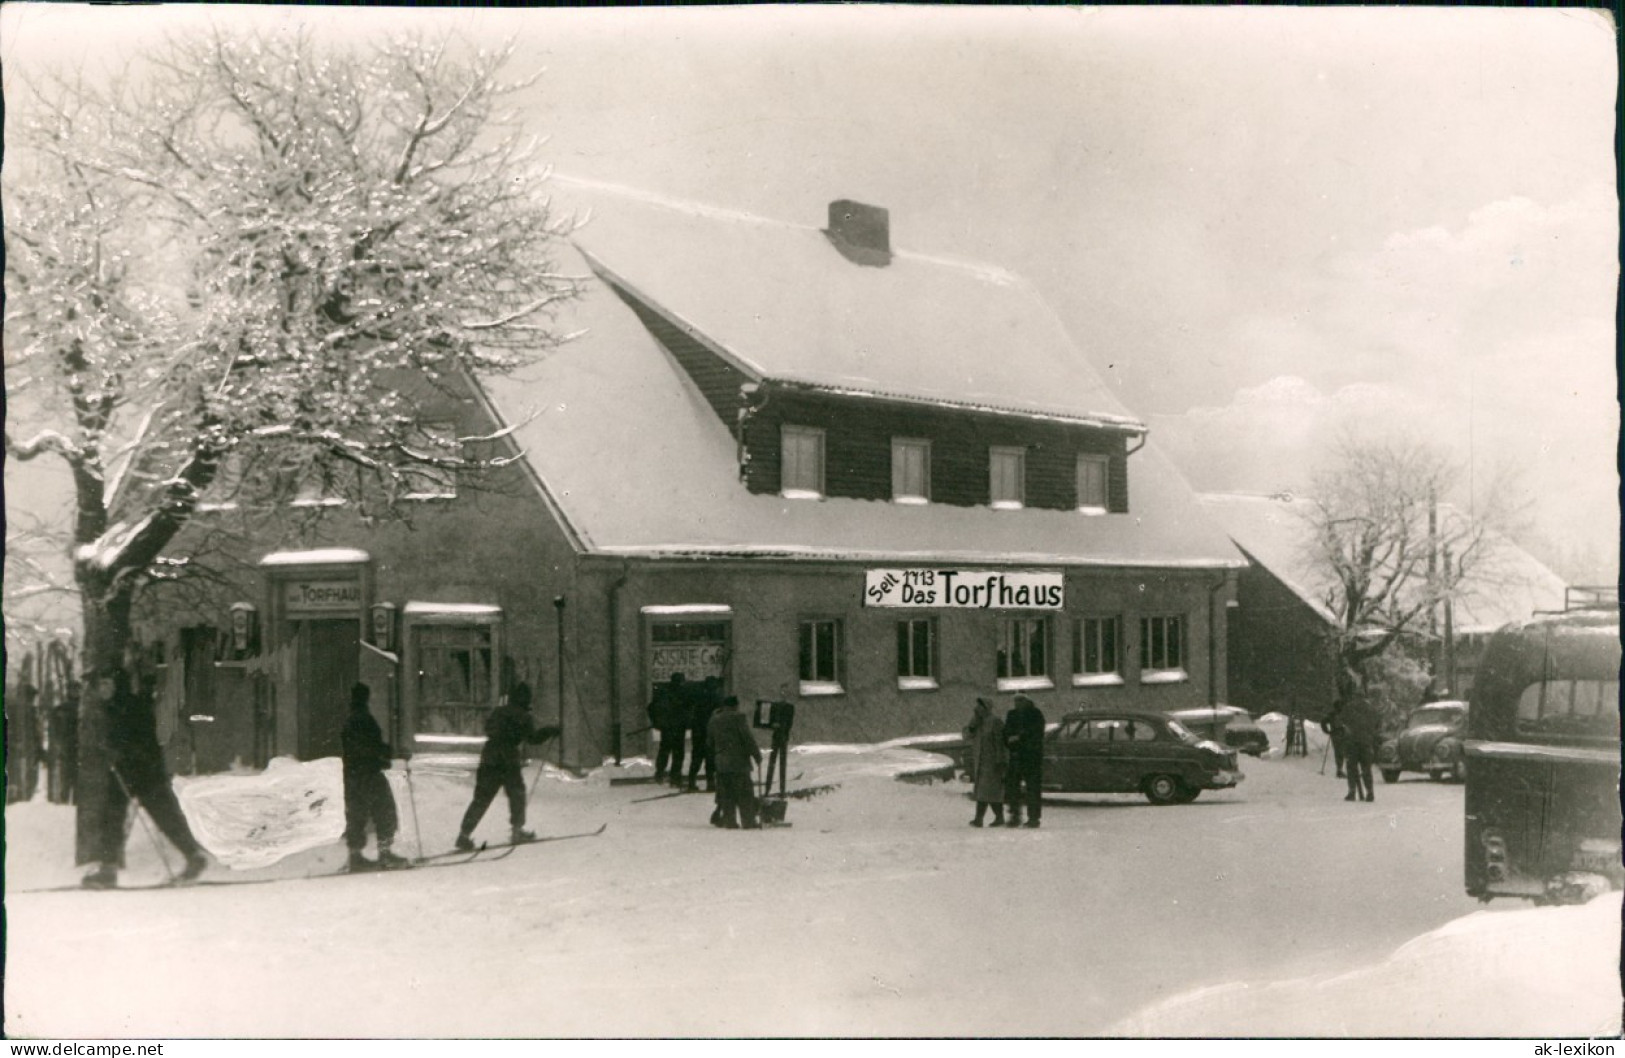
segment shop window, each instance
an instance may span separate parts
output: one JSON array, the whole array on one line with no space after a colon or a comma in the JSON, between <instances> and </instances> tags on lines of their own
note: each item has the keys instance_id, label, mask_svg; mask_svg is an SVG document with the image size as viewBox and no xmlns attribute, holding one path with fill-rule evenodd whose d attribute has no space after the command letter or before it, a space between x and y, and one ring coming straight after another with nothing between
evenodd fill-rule
<instances>
[{"instance_id":1,"label":"shop window","mask_svg":"<svg viewBox=\"0 0 1625 1058\"><path fill-rule=\"evenodd\" d=\"M1074 623L1072 649L1072 681L1075 686L1113 685L1122 683L1119 661L1120 620L1117 616L1080 618Z\"/></svg>"},{"instance_id":2,"label":"shop window","mask_svg":"<svg viewBox=\"0 0 1625 1058\"><path fill-rule=\"evenodd\" d=\"M897 622L897 675L899 688L905 690L935 689L938 685L935 677L936 641L936 621L931 618L913 618Z\"/></svg>"},{"instance_id":3,"label":"shop window","mask_svg":"<svg viewBox=\"0 0 1625 1058\"><path fill-rule=\"evenodd\" d=\"M781 428L781 495L790 498L821 498L824 494L824 430L816 428L786 425Z\"/></svg>"},{"instance_id":4,"label":"shop window","mask_svg":"<svg viewBox=\"0 0 1625 1058\"><path fill-rule=\"evenodd\" d=\"M1181 615L1144 616L1140 620L1140 642L1139 646L1141 683L1176 682L1186 679L1184 621Z\"/></svg>"},{"instance_id":5,"label":"shop window","mask_svg":"<svg viewBox=\"0 0 1625 1058\"><path fill-rule=\"evenodd\" d=\"M925 440L894 438L892 442L892 494L895 502L905 504L923 504L928 502L930 497L930 442Z\"/></svg>"},{"instance_id":6,"label":"shop window","mask_svg":"<svg viewBox=\"0 0 1625 1058\"><path fill-rule=\"evenodd\" d=\"M484 720L492 707L492 628L488 625L426 625L415 628L415 657L417 669L417 733L434 735L484 736Z\"/></svg>"},{"instance_id":7,"label":"shop window","mask_svg":"<svg viewBox=\"0 0 1625 1058\"><path fill-rule=\"evenodd\" d=\"M1000 690L1017 690L1053 687L1050 670L1049 619L1040 617L1014 617L1004 619L1000 625L1000 638L997 654L997 684Z\"/></svg>"},{"instance_id":8,"label":"shop window","mask_svg":"<svg viewBox=\"0 0 1625 1058\"><path fill-rule=\"evenodd\" d=\"M400 466L403 498L410 500L435 500L454 499L457 494L455 471L451 467L419 463ZM421 426L411 447L412 451L431 460L448 461L460 461L463 457L454 425L449 423L428 423Z\"/></svg>"},{"instance_id":9,"label":"shop window","mask_svg":"<svg viewBox=\"0 0 1625 1058\"><path fill-rule=\"evenodd\" d=\"M990 487L991 505L998 509L1019 509L1025 505L1025 449L1018 447L990 447Z\"/></svg>"},{"instance_id":10,"label":"shop window","mask_svg":"<svg viewBox=\"0 0 1625 1058\"><path fill-rule=\"evenodd\" d=\"M1107 481L1108 460L1105 455L1081 454L1077 458L1076 475L1077 497L1077 507L1080 512L1092 514L1105 514L1108 508Z\"/></svg>"},{"instance_id":11,"label":"shop window","mask_svg":"<svg viewBox=\"0 0 1625 1058\"><path fill-rule=\"evenodd\" d=\"M800 691L802 695L822 695L842 693L842 622L837 619L810 619L801 621L799 632L799 669Z\"/></svg>"}]
</instances>

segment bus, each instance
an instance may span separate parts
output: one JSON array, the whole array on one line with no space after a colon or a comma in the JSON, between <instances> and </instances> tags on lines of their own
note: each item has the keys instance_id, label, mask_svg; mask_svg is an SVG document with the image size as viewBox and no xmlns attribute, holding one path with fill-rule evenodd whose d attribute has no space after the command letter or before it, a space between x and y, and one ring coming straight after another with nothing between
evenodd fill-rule
<instances>
[{"instance_id":1,"label":"bus","mask_svg":"<svg viewBox=\"0 0 1625 1058\"><path fill-rule=\"evenodd\" d=\"M1490 636L1470 696L1466 762L1464 874L1467 893L1484 901L1505 895L1541 904L1579 903L1625 884L1621 854L1620 615L1616 600L1508 625Z\"/></svg>"}]
</instances>

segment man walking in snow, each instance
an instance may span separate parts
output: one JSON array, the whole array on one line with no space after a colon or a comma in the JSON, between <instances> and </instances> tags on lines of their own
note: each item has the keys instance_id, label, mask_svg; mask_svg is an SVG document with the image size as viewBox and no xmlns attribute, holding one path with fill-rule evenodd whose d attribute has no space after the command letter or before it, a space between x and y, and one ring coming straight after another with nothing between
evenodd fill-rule
<instances>
[{"instance_id":1,"label":"man walking in snow","mask_svg":"<svg viewBox=\"0 0 1625 1058\"><path fill-rule=\"evenodd\" d=\"M510 839L514 844L534 840L536 835L525 828L527 807L520 748L522 743L540 744L559 735L562 729L557 726L537 726L529 710L532 694L527 683L521 682L512 689L504 702L491 712L485 724L487 738L476 774L473 798L463 818L455 845L459 851L474 851L472 834L499 789L505 791L509 805Z\"/></svg>"},{"instance_id":2,"label":"man walking in snow","mask_svg":"<svg viewBox=\"0 0 1625 1058\"><path fill-rule=\"evenodd\" d=\"M752 775L762 756L746 718L739 710L737 696L727 696L712 717L708 725L707 740L713 760L717 795L717 807L712 819L715 825L728 829L759 829L756 800Z\"/></svg>"},{"instance_id":3,"label":"man walking in snow","mask_svg":"<svg viewBox=\"0 0 1625 1058\"><path fill-rule=\"evenodd\" d=\"M977 697L972 719L963 732L968 751L974 798L976 803L975 814L969 825L982 828L987 808L991 807L995 816L991 826L1000 827L1005 825L1004 804L1007 761L1003 722L993 713L991 703Z\"/></svg>"},{"instance_id":4,"label":"man walking in snow","mask_svg":"<svg viewBox=\"0 0 1625 1058\"><path fill-rule=\"evenodd\" d=\"M377 722L370 712L370 687L358 682L352 686L349 712L341 734L342 759L346 822L345 837L350 872L409 867L409 862L390 850L398 825L397 808L385 773L391 768L392 754ZM376 861L367 859L364 851L369 823L376 832L378 857Z\"/></svg>"},{"instance_id":5,"label":"man walking in snow","mask_svg":"<svg viewBox=\"0 0 1625 1058\"><path fill-rule=\"evenodd\" d=\"M186 882L199 876L208 862L186 819L173 790L157 735L152 696L133 691L127 670L121 668L96 680L96 690L106 709L106 738L111 760L108 789L100 827L99 867L81 881L86 888L115 888L118 872L123 863L129 803L133 797L144 808L157 828L186 858L178 879Z\"/></svg>"},{"instance_id":6,"label":"man walking in snow","mask_svg":"<svg viewBox=\"0 0 1625 1058\"><path fill-rule=\"evenodd\" d=\"M1027 828L1040 827L1041 811L1041 789L1045 717L1029 697L1018 695L1005 719L1004 735L1008 753L1006 796L1010 811L1008 827L1022 826L1022 812L1024 805L1028 811Z\"/></svg>"}]
</instances>

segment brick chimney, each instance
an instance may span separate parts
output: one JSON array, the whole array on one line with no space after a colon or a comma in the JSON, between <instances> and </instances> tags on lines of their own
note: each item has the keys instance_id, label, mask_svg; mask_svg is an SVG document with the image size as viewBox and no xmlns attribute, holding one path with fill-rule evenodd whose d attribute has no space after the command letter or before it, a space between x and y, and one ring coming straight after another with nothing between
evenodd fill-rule
<instances>
[{"instance_id":1,"label":"brick chimney","mask_svg":"<svg viewBox=\"0 0 1625 1058\"><path fill-rule=\"evenodd\" d=\"M828 211L828 226L825 233L837 250L853 262L861 265L883 267L889 264L892 257L889 240L889 213L886 209L850 200L837 200L830 203Z\"/></svg>"}]
</instances>

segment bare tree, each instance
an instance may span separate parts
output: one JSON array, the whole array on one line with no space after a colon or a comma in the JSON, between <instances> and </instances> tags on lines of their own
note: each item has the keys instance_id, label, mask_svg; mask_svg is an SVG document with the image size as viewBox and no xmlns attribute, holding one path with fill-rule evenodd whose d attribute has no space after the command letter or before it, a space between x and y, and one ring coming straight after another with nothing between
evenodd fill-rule
<instances>
[{"instance_id":1,"label":"bare tree","mask_svg":"<svg viewBox=\"0 0 1625 1058\"><path fill-rule=\"evenodd\" d=\"M1507 489L1491 489L1492 505L1466 511L1449 503L1461 475L1448 457L1422 443L1406 440L1365 440L1343 438L1316 478L1306 516L1312 527L1311 561L1324 582L1323 602L1336 620L1330 636L1337 663L1337 693L1344 698L1365 692L1376 673L1374 663L1402 644L1427 643L1439 633L1433 621L1443 605L1493 587L1502 574L1502 539L1495 527L1511 515Z\"/></svg>"},{"instance_id":2,"label":"bare tree","mask_svg":"<svg viewBox=\"0 0 1625 1058\"><path fill-rule=\"evenodd\" d=\"M505 108L524 85L500 77L508 56L443 41L397 40L365 52L333 52L300 33L236 38L218 34L171 42L107 89L60 77L7 93L13 116L4 186L7 211L7 386L13 410L4 439L10 458L58 457L73 476L72 569L82 604L86 685L123 662L132 637L131 607L139 587L165 571L165 550L215 488L253 494L314 474L384 517L424 473L477 474L508 461L493 439L441 436L419 422L409 385L455 386L469 377L510 372L564 342L554 312L579 292L581 280L558 273L553 252L571 222L550 212L533 149ZM88 704L81 722L80 859L106 778L101 716Z\"/></svg>"}]
</instances>

